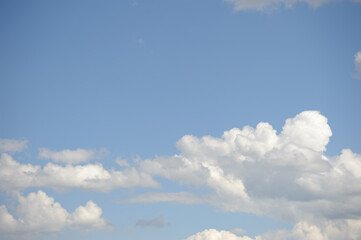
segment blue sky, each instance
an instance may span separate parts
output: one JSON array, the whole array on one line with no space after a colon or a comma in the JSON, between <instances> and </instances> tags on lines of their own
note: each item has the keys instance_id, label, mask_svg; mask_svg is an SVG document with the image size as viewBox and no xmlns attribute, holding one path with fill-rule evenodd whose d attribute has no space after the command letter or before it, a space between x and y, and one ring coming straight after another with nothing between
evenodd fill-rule
<instances>
[{"instance_id":1,"label":"blue sky","mask_svg":"<svg viewBox=\"0 0 361 240\"><path fill-rule=\"evenodd\" d=\"M217 239L232 240L263 239L358 239L361 234L357 229L361 224L361 205L357 204L361 194L361 126L361 1L285 1L220 0L150 1L82 1L15 1L1 0L0 5L0 180L0 205L0 239L160 239Z\"/></svg>"}]
</instances>

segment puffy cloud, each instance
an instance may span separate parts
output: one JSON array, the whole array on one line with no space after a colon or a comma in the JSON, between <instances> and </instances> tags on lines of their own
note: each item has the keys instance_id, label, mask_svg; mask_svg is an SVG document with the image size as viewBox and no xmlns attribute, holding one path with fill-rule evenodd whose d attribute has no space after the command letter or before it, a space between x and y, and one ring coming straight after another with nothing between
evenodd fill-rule
<instances>
[{"instance_id":1,"label":"puffy cloud","mask_svg":"<svg viewBox=\"0 0 361 240\"><path fill-rule=\"evenodd\" d=\"M26 198L18 194L18 201L19 203L16 209L17 220L12 216L4 205L0 206L0 234L14 236L16 235L18 238L27 237L35 237L40 234L49 233L54 233L62 231L64 228L68 228L87 231L99 229L111 229L112 227L111 223L101 217L102 211L96 204L90 201L84 206L79 207L71 214L52 198L42 191L38 191L37 193L30 193Z\"/></svg>"},{"instance_id":2,"label":"puffy cloud","mask_svg":"<svg viewBox=\"0 0 361 240\"><path fill-rule=\"evenodd\" d=\"M39 153L39 157L42 158L46 159L50 159L56 162L61 162L69 164L76 164L84 162L88 162L89 160L93 159L97 156L96 155L95 151L91 150L82 149L70 150L64 150L56 152L57 151L52 151L46 148L42 148Z\"/></svg>"},{"instance_id":3,"label":"puffy cloud","mask_svg":"<svg viewBox=\"0 0 361 240\"><path fill-rule=\"evenodd\" d=\"M332 135L331 129L327 123L327 118L323 116L318 112L314 111L307 111L302 113L291 119L287 119L282 132L281 136L282 141L282 145L286 145L291 144L297 147L305 149L309 149L318 152L325 151L330 138Z\"/></svg>"},{"instance_id":4,"label":"puffy cloud","mask_svg":"<svg viewBox=\"0 0 361 240\"><path fill-rule=\"evenodd\" d=\"M265 10L278 8L280 6L284 6L288 8L292 7L293 6L298 3L305 3L314 8L316 8L324 4L333 1L331 0L223 0L226 2L234 5L234 9L235 11L248 10L254 10L261 11Z\"/></svg>"},{"instance_id":5,"label":"puffy cloud","mask_svg":"<svg viewBox=\"0 0 361 240\"><path fill-rule=\"evenodd\" d=\"M252 238L246 236L240 237L242 236L238 236L228 231L218 231L214 229L208 229L191 236L186 239L187 240L252 240Z\"/></svg>"},{"instance_id":6,"label":"puffy cloud","mask_svg":"<svg viewBox=\"0 0 361 240\"><path fill-rule=\"evenodd\" d=\"M356 74L355 72L355 77L361 80L361 53L360 51L356 53L354 59L355 64L355 68ZM357 2L361 2L361 0L359 1Z\"/></svg>"},{"instance_id":7,"label":"puffy cloud","mask_svg":"<svg viewBox=\"0 0 361 240\"><path fill-rule=\"evenodd\" d=\"M147 193L129 199L130 202L169 202L189 204L202 202L210 204L221 210L246 212L267 215L274 218L294 223L305 221L310 221L316 218L320 220L345 219L361 219L361 155L346 149L338 156L325 156L326 147L332 134L327 118L317 111L306 111L286 120L281 132L277 134L270 124L261 122L254 128L246 125L243 129L234 128L224 133L221 138L209 136L199 137L188 135L181 138L176 145L180 153L170 157L157 157L153 159L147 159L139 162L139 171L147 173L152 176L158 176L188 186L200 187L206 195L199 195L193 192L194 188L188 193ZM188 202L185 196L190 196Z\"/></svg>"},{"instance_id":8,"label":"puffy cloud","mask_svg":"<svg viewBox=\"0 0 361 240\"><path fill-rule=\"evenodd\" d=\"M108 229L112 228L111 224L106 220L102 218L101 217L102 213L102 209L95 204L94 202L90 201L88 201L85 206L79 206L69 218L68 221L70 227L74 229L80 230L87 231L94 229Z\"/></svg>"},{"instance_id":9,"label":"puffy cloud","mask_svg":"<svg viewBox=\"0 0 361 240\"><path fill-rule=\"evenodd\" d=\"M0 152L19 152L27 148L27 141L25 140L20 140L22 141L11 139L0 139Z\"/></svg>"},{"instance_id":10,"label":"puffy cloud","mask_svg":"<svg viewBox=\"0 0 361 240\"><path fill-rule=\"evenodd\" d=\"M161 228L171 225L168 223L166 223L163 216L158 216L154 218L149 220L143 219L138 219L136 222L136 226L145 227L154 227Z\"/></svg>"},{"instance_id":11,"label":"puffy cloud","mask_svg":"<svg viewBox=\"0 0 361 240\"><path fill-rule=\"evenodd\" d=\"M72 188L105 192L115 188L134 187L140 186L143 187L158 187L158 183L153 180L149 174L139 172L139 171L134 168L129 167L121 171L117 171L113 169L109 170L104 169L101 164L71 165L62 166L54 163L48 163L43 167L37 165L27 164L22 164L16 161L9 154L3 153L0 157L0 180L2 183L0 186L0 190L5 191L30 187L47 187L60 190Z\"/></svg>"}]
</instances>

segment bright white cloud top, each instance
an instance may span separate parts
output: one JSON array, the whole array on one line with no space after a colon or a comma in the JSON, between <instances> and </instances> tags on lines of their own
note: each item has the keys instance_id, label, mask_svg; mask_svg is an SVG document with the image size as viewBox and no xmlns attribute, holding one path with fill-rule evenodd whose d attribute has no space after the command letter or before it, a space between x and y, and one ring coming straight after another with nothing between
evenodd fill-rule
<instances>
[{"instance_id":1,"label":"bright white cloud top","mask_svg":"<svg viewBox=\"0 0 361 240\"><path fill-rule=\"evenodd\" d=\"M332 134L327 118L317 111L304 111L292 118L286 120L282 130L279 135L269 123L261 122L254 128L247 125L241 129L235 128L224 132L221 138L206 136L199 138L189 135L183 137L176 143L180 153L171 157L159 157L138 161L134 167L123 163L124 170L105 170L101 164L77 164L83 161L67 161L66 167L48 162L44 167L36 165L18 163L9 153L2 153L0 160L0 169L1 191L8 191L24 189L30 187L40 187L56 189L78 189L105 192L118 188L141 187L161 187L160 183L153 178L162 178L184 185L207 189L206 193L200 195L192 189L188 192L174 192L166 193L150 192L136 196L125 201L130 203L173 202L184 204L207 203L223 211L255 213L296 224L292 231L283 230L267 233L255 239L359 239L361 233L358 228L361 224L361 155L344 148L339 156L326 156L324 152ZM6 206L1 206L2 231L6 233L29 233L45 229L51 232L70 226L74 229L91 228L103 228L109 225L101 216L101 209L90 200L85 207L78 207L72 215L43 192L39 191L26 197L19 196L18 220L8 213ZM251 239L247 237L239 237L226 231L207 230L187 239L192 240L205 239ZM74 154L78 160L85 150L65 151L53 153L41 148L39 157L55 158L64 159ZM164 225L164 220L162 215L161 218L149 221L139 220L139 225ZM34 214L39 211L40 216L35 218ZM6 142L15 142L15 140L2 140Z\"/></svg>"}]
</instances>

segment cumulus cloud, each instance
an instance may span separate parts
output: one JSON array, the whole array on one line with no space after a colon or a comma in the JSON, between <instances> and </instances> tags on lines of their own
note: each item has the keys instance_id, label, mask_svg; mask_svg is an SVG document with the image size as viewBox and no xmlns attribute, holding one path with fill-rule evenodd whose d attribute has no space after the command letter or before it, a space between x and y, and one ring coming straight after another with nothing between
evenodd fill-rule
<instances>
[{"instance_id":1,"label":"cumulus cloud","mask_svg":"<svg viewBox=\"0 0 361 240\"><path fill-rule=\"evenodd\" d=\"M226 2L234 5L234 11L251 10L263 11L265 10L276 9L282 6L289 8L294 6L295 4L300 3L304 3L314 8L316 8L324 4L333 1L331 0L256 0L258 1L252 0L223 0Z\"/></svg>"},{"instance_id":2,"label":"cumulus cloud","mask_svg":"<svg viewBox=\"0 0 361 240\"><path fill-rule=\"evenodd\" d=\"M3 152L19 152L27 148L27 141L25 140L4 139L0 139L0 153Z\"/></svg>"},{"instance_id":3,"label":"cumulus cloud","mask_svg":"<svg viewBox=\"0 0 361 240\"><path fill-rule=\"evenodd\" d=\"M19 238L26 237L36 237L39 235L47 233L54 233L62 231L65 228L87 231L99 229L112 229L112 224L103 218L101 216L103 211L96 204L91 201L87 202L85 206L80 206L72 213L70 213L51 197L49 197L44 191L39 191L36 193L30 193L26 198L18 194L18 205L15 212L16 212L17 219L9 213L5 205L0 205L0 234L4 235L15 236Z\"/></svg>"},{"instance_id":4,"label":"cumulus cloud","mask_svg":"<svg viewBox=\"0 0 361 240\"><path fill-rule=\"evenodd\" d=\"M228 211L237 211L268 215L274 218L292 223L332 220L341 220L345 221L361 219L361 155L353 152L349 149L344 149L339 156L325 156L326 147L332 134L327 118L317 111L306 111L286 120L280 134L268 123L262 122L255 127L246 126L241 129L235 128L225 132L221 138L206 136L200 138L189 135L183 137L176 143L180 153L170 157L157 157L140 161L139 166L139 171L147 173L152 176L165 178L183 185L193 187L189 193L146 193L129 199L130 202L171 202L189 204L202 202L210 204L221 210ZM200 195L194 192L194 187L201 188L206 195Z\"/></svg>"},{"instance_id":5,"label":"cumulus cloud","mask_svg":"<svg viewBox=\"0 0 361 240\"><path fill-rule=\"evenodd\" d=\"M96 154L94 150L80 149L72 150L52 151L46 148L41 148L39 152L39 158L48 159L52 160L56 162L60 162L68 164L76 164L84 162L87 162L92 159L96 158Z\"/></svg>"},{"instance_id":6,"label":"cumulus cloud","mask_svg":"<svg viewBox=\"0 0 361 240\"><path fill-rule=\"evenodd\" d=\"M0 157L0 183L1 181L0 190L5 191L23 189L29 187L46 187L60 190L74 188L104 192L109 191L115 188L134 187L158 187L159 184L153 180L149 174L139 172L136 168L129 167L121 171L118 171L113 169L107 170L100 164L70 165L63 166L52 163L48 163L43 167L36 165L20 163L14 160L12 156L4 152Z\"/></svg>"},{"instance_id":7,"label":"cumulus cloud","mask_svg":"<svg viewBox=\"0 0 361 240\"><path fill-rule=\"evenodd\" d=\"M166 223L163 216L158 216L154 218L149 220L145 219L138 219L136 222L136 226L143 227L152 227L161 228L171 225L168 223Z\"/></svg>"},{"instance_id":8,"label":"cumulus cloud","mask_svg":"<svg viewBox=\"0 0 361 240\"><path fill-rule=\"evenodd\" d=\"M361 53L360 51L356 53L354 58L355 66L355 77L361 80ZM359 1L360 3L361 1L361 0Z\"/></svg>"}]
</instances>

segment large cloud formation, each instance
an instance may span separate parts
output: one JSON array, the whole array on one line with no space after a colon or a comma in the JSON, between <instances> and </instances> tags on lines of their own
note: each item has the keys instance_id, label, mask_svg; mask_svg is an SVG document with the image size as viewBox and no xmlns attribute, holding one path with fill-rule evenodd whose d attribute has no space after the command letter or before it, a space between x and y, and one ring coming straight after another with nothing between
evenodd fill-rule
<instances>
[{"instance_id":1,"label":"large cloud formation","mask_svg":"<svg viewBox=\"0 0 361 240\"><path fill-rule=\"evenodd\" d=\"M99 229L111 229L112 225L108 221L101 217L103 211L94 202L88 201L85 206L80 206L71 214L52 198L44 192L40 190L36 193L31 193L26 197L18 195L18 201L19 203L16 210L17 219L9 213L5 205L0 205L0 234L4 235L15 236L18 238L32 237L36 237L45 233L54 233L62 231L65 228L87 231Z\"/></svg>"},{"instance_id":2,"label":"large cloud formation","mask_svg":"<svg viewBox=\"0 0 361 240\"><path fill-rule=\"evenodd\" d=\"M255 128L247 126L242 129L235 128L225 132L221 138L207 136L199 138L191 135L185 136L176 144L181 153L170 157L160 157L145 160L140 163L140 170L154 176L159 176L186 185L191 185L209 190L206 196L190 192L191 201L184 201L185 194L168 193L171 197L164 193L147 193L128 200L133 202L148 202L152 198L154 202L159 201L183 202L187 204L194 202L206 202L224 211L239 211L260 214L264 214L277 219L304 226L314 226L322 232L327 232L333 226L345 226L338 231L342 232L353 224L358 224L361 217L361 155L353 152L349 149L344 149L339 156L326 156L324 153L332 133L326 117L316 111L305 111L292 118L286 120L281 133L277 134L269 123L261 122Z\"/></svg>"}]
</instances>

